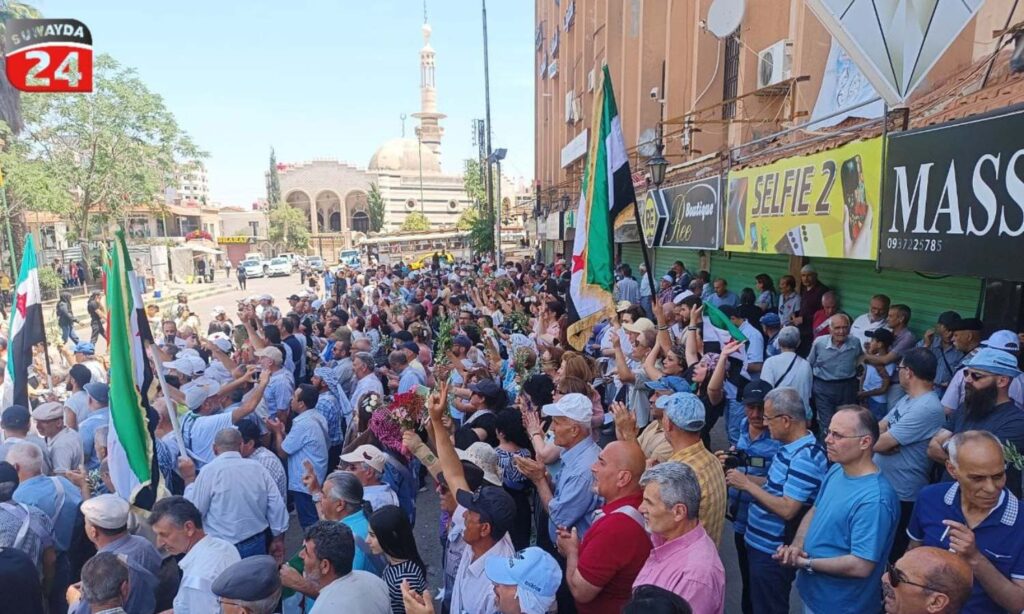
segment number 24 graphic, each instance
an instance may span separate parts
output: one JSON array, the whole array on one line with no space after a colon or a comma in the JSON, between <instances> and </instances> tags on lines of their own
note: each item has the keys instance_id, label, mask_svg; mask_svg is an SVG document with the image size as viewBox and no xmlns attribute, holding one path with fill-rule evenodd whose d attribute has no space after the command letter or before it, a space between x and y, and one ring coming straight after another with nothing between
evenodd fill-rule
<instances>
[{"instance_id":1,"label":"number 24 graphic","mask_svg":"<svg viewBox=\"0 0 1024 614\"><path fill-rule=\"evenodd\" d=\"M26 85L30 87L48 87L51 82L50 77L43 77L39 75L49 67L51 60L50 54L41 50L32 50L25 53L26 59L35 60L36 64L29 69L26 76ZM79 55L77 51L71 51L54 70L53 79L64 81L71 87L77 87L82 77L79 67Z\"/></svg>"}]
</instances>

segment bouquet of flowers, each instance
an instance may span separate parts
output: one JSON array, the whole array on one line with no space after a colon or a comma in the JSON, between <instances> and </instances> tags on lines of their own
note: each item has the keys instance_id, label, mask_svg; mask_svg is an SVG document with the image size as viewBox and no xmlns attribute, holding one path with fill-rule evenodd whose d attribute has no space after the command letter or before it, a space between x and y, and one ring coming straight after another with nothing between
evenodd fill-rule
<instances>
[{"instance_id":1,"label":"bouquet of flowers","mask_svg":"<svg viewBox=\"0 0 1024 614\"><path fill-rule=\"evenodd\" d=\"M438 331L434 354L434 361L436 365L441 366L448 363L447 352L452 348L453 340L453 332L455 325L454 321L450 316L439 320Z\"/></svg>"},{"instance_id":2,"label":"bouquet of flowers","mask_svg":"<svg viewBox=\"0 0 1024 614\"><path fill-rule=\"evenodd\" d=\"M381 397L376 394L372 393L364 396L360 402L360 409L371 415L381 406Z\"/></svg>"},{"instance_id":3,"label":"bouquet of flowers","mask_svg":"<svg viewBox=\"0 0 1024 614\"><path fill-rule=\"evenodd\" d=\"M416 391L408 391L410 392L401 393L394 395L393 399L387 410L393 420L403 430L410 429L410 430L418 428L425 414L425 406L424 397Z\"/></svg>"},{"instance_id":4,"label":"bouquet of flowers","mask_svg":"<svg viewBox=\"0 0 1024 614\"><path fill-rule=\"evenodd\" d=\"M528 335L530 331L529 328L529 317L523 312L519 310L515 310L506 316L505 321L511 333L518 333Z\"/></svg>"}]
</instances>

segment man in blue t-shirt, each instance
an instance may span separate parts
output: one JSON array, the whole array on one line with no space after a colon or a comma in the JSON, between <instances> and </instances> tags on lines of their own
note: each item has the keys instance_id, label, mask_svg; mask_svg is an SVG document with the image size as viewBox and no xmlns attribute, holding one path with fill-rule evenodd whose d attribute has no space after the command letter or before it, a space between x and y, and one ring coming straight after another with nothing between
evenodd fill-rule
<instances>
[{"instance_id":1,"label":"man in blue t-shirt","mask_svg":"<svg viewBox=\"0 0 1024 614\"><path fill-rule=\"evenodd\" d=\"M782 566L773 557L783 544L787 526L799 524L801 516L814 502L827 468L825 452L812 433L808 431L804 403L796 389L784 387L769 391L764 398L763 420L772 438L781 445L771 461L766 477L754 477L735 470L727 471L726 482L731 488L750 496L752 500L748 509L744 539L751 610L756 614L789 614L790 588L796 574L792 568Z\"/></svg>"},{"instance_id":2,"label":"man in blue t-shirt","mask_svg":"<svg viewBox=\"0 0 1024 614\"><path fill-rule=\"evenodd\" d=\"M1020 502L1006 487L1007 480L1006 461L1002 444L997 437L986 431L973 430L955 434L947 444L949 459L946 466L957 482L930 485L921 490L907 531L911 549L921 545L947 549L957 553L969 563L974 573L974 585L971 595L962 611L966 613L1017 612L1024 610L1024 518L1021 514Z\"/></svg>"},{"instance_id":3,"label":"man in blue t-shirt","mask_svg":"<svg viewBox=\"0 0 1024 614\"><path fill-rule=\"evenodd\" d=\"M873 448L879 437L878 424L869 410L858 406L842 406L833 417L825 438L828 457L834 464L826 475L814 506L805 516L791 545L782 547L776 556L783 564L799 569L796 583L807 613L858 614L878 611L881 598L881 579L899 516L899 501L895 491L872 460Z\"/></svg>"}]
</instances>

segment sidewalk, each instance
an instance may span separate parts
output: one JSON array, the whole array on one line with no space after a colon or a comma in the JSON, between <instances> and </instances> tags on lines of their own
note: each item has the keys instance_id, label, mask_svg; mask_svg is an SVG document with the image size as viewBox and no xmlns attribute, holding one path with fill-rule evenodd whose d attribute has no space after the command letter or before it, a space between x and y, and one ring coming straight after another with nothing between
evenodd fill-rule
<instances>
[{"instance_id":1,"label":"sidewalk","mask_svg":"<svg viewBox=\"0 0 1024 614\"><path fill-rule=\"evenodd\" d=\"M190 301L203 298L230 291L236 288L236 283L234 279L216 278L213 283L197 283L189 284L170 282L158 283L156 288L147 288L147 292L143 294L143 299L146 304L156 303L162 312L177 303L177 295L182 292L188 293ZM81 321L88 322L88 315L87 308L88 296L74 296L71 301L73 314ZM56 307L57 300L43 301L44 318L51 317ZM155 297L159 291L160 298Z\"/></svg>"}]
</instances>

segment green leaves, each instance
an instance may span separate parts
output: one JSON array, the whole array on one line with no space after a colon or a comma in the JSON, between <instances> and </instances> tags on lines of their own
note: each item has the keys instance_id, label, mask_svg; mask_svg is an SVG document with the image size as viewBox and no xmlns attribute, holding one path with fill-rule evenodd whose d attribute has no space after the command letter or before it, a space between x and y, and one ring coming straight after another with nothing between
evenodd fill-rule
<instances>
[{"instance_id":1,"label":"green leaves","mask_svg":"<svg viewBox=\"0 0 1024 614\"><path fill-rule=\"evenodd\" d=\"M402 231L426 231L430 229L430 222L422 212L415 211L409 213L406 217L400 229Z\"/></svg>"},{"instance_id":2,"label":"green leaves","mask_svg":"<svg viewBox=\"0 0 1024 614\"><path fill-rule=\"evenodd\" d=\"M307 215L302 211L292 207L285 203L280 203L271 210L269 217L270 223L268 233L270 241L284 246L286 251L303 251L309 246L310 233L307 227Z\"/></svg>"},{"instance_id":3,"label":"green leaves","mask_svg":"<svg viewBox=\"0 0 1024 614\"><path fill-rule=\"evenodd\" d=\"M370 228L371 232L380 232L384 225L385 217L385 204L377 183L371 183L367 199L369 208Z\"/></svg>"}]
</instances>

